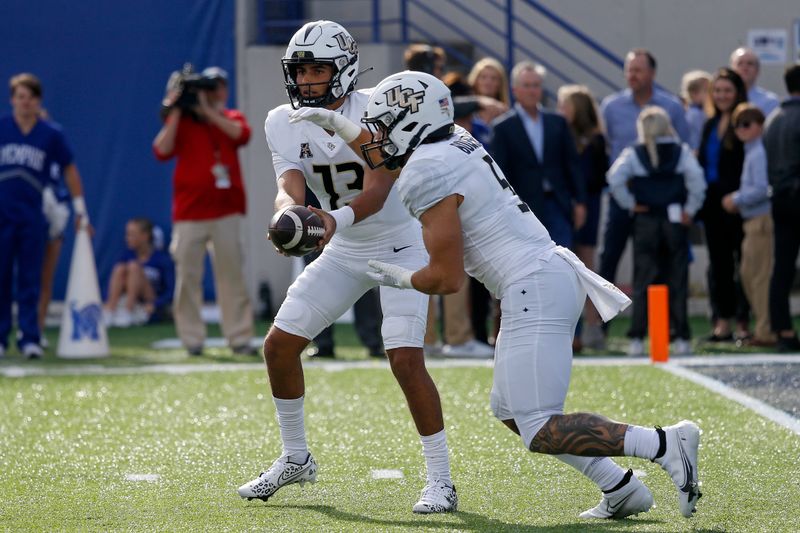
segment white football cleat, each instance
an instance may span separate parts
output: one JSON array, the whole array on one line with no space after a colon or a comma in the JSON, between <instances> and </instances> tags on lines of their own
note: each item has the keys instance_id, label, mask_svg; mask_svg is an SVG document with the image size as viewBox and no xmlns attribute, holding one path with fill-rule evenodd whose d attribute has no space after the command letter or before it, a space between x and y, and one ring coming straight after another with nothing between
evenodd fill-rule
<instances>
[{"instance_id":1,"label":"white football cleat","mask_svg":"<svg viewBox=\"0 0 800 533\"><path fill-rule=\"evenodd\" d=\"M412 512L424 514L453 512L457 510L458 499L454 485L450 485L442 481L438 480L427 485L422 489L420 500L413 506Z\"/></svg>"},{"instance_id":2,"label":"white football cleat","mask_svg":"<svg viewBox=\"0 0 800 533\"><path fill-rule=\"evenodd\" d=\"M238 493L241 497L250 500L257 498L266 501L279 489L289 484L298 483L302 486L307 482L316 483L318 467L310 452L304 463L295 463L285 456L276 460L266 472L262 472L259 477L239 487Z\"/></svg>"},{"instance_id":3,"label":"white football cleat","mask_svg":"<svg viewBox=\"0 0 800 533\"><path fill-rule=\"evenodd\" d=\"M624 484L616 490L604 492L601 501L596 507L580 513L579 517L587 519L619 519L649 511L654 501L650 490L633 474L632 470L628 470L622 481Z\"/></svg>"},{"instance_id":4,"label":"white football cleat","mask_svg":"<svg viewBox=\"0 0 800 533\"><path fill-rule=\"evenodd\" d=\"M663 456L654 459L671 477L678 491L679 507L684 517L691 518L696 509L696 504L701 495L698 480L698 453L700 430L696 424L690 421L684 420L674 425L661 429L665 433L666 449Z\"/></svg>"}]
</instances>

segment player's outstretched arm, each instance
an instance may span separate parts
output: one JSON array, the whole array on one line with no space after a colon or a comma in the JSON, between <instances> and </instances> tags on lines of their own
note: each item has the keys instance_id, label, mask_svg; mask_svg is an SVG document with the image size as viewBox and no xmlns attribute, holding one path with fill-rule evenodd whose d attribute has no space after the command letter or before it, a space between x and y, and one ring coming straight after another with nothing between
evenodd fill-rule
<instances>
[{"instance_id":1,"label":"player's outstretched arm","mask_svg":"<svg viewBox=\"0 0 800 533\"><path fill-rule=\"evenodd\" d=\"M308 207L322 219L326 232L320 242L320 248L327 244L335 233L376 213L382 208L394 182L395 178L385 173L374 171L365 166L364 185L362 192L351 201L348 205L330 212L325 211L311 206Z\"/></svg>"},{"instance_id":2,"label":"player's outstretched arm","mask_svg":"<svg viewBox=\"0 0 800 533\"><path fill-rule=\"evenodd\" d=\"M343 139L354 152L363 160L361 145L372 141L372 136L369 131L333 110L322 108L303 107L289 113L289 123L296 123L302 121L308 121L318 125L324 129L331 131ZM380 172L391 176L395 178L399 176L401 168L391 171L382 167Z\"/></svg>"}]
</instances>

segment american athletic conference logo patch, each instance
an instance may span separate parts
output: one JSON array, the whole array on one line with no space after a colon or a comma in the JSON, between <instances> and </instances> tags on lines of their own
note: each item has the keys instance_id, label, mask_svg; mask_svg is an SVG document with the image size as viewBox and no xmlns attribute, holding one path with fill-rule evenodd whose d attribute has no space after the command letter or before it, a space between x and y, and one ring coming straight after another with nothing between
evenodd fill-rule
<instances>
[{"instance_id":1,"label":"american athletic conference logo patch","mask_svg":"<svg viewBox=\"0 0 800 533\"><path fill-rule=\"evenodd\" d=\"M100 305L96 303L92 303L87 305L82 308L78 308L75 301L70 302L70 311L73 325L71 337L73 341L78 341L85 337L95 341L99 340L99 322L102 318L102 311Z\"/></svg>"},{"instance_id":2,"label":"american athletic conference logo patch","mask_svg":"<svg viewBox=\"0 0 800 533\"><path fill-rule=\"evenodd\" d=\"M312 158L314 157L310 149L309 143L301 143L300 146L300 152L299 157L302 158Z\"/></svg>"}]
</instances>

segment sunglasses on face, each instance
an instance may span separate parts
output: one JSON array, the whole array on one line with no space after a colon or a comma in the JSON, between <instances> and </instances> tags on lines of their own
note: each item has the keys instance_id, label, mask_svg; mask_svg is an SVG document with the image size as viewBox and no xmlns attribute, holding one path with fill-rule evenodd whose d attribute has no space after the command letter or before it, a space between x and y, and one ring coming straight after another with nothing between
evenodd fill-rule
<instances>
[{"instance_id":1,"label":"sunglasses on face","mask_svg":"<svg viewBox=\"0 0 800 533\"><path fill-rule=\"evenodd\" d=\"M749 121L741 121L735 125L735 129L746 129L750 127L752 123Z\"/></svg>"}]
</instances>

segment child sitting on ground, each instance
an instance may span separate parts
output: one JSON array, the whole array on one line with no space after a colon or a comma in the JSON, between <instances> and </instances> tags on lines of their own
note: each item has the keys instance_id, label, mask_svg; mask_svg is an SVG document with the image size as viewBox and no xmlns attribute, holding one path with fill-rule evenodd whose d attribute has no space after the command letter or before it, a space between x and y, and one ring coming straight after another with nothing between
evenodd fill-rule
<instances>
[{"instance_id":1,"label":"child sitting on ground","mask_svg":"<svg viewBox=\"0 0 800 533\"><path fill-rule=\"evenodd\" d=\"M125 327L144 324L163 315L172 298L174 287L174 267L168 254L154 246L154 228L152 222L145 218L135 218L128 221L126 225L125 237L127 248L114 267L109 283L108 299L104 307L104 320L107 326Z\"/></svg>"}]
</instances>

